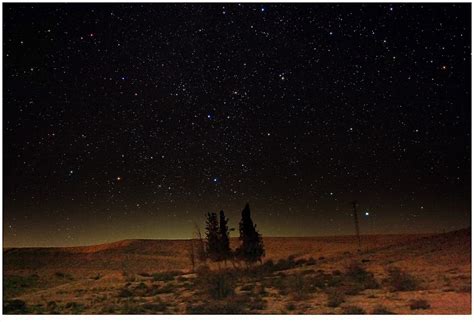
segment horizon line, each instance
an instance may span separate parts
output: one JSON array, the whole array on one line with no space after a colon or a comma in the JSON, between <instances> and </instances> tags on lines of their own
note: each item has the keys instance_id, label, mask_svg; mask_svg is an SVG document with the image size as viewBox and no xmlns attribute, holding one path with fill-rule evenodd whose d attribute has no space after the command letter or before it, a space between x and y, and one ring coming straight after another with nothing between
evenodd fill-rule
<instances>
[{"instance_id":1,"label":"horizon line","mask_svg":"<svg viewBox=\"0 0 474 322\"><path fill-rule=\"evenodd\" d=\"M135 241L133 240L142 241L186 241L193 240L199 238L127 238L123 239L120 239L113 241L98 243L87 244L67 246L14 246L4 247L4 241L2 241L2 246L3 250L13 249L32 248L68 248L89 247L101 245L110 244L126 241ZM360 237L367 236L381 236L410 235L439 235L468 229L472 229L470 224L469 226L462 228L447 231L443 232L430 232L408 233L373 233L361 234ZM312 238L335 237L357 237L353 234L342 234L340 235L320 235L298 236L262 236L262 238ZM230 239L237 239L240 237L230 237Z\"/></svg>"}]
</instances>

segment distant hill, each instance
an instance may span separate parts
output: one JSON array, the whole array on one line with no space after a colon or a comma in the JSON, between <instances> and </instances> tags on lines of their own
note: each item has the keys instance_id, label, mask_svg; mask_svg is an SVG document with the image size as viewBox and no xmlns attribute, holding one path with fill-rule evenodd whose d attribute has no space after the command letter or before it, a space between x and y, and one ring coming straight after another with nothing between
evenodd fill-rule
<instances>
[{"instance_id":1,"label":"distant hill","mask_svg":"<svg viewBox=\"0 0 474 322\"><path fill-rule=\"evenodd\" d=\"M99 271L122 271L141 272L174 269L187 269L191 266L187 254L190 240L160 240L132 239L91 246L75 247L27 248L14 248L4 249L4 272L26 272L48 270L74 271L89 270L93 269ZM380 262L386 259L391 261L418 260L440 263L452 260L462 263L471 262L471 229L464 229L443 234L421 235L372 235L362 236L363 254L370 255L378 254ZM273 237L263 238L267 254L266 259L273 259L286 258L291 255L305 257L312 257L316 259L321 257L338 259L347 257L351 254L357 254L356 241L353 236L337 236L333 237ZM238 239L234 238L230 241L234 249L237 245Z\"/></svg>"}]
</instances>

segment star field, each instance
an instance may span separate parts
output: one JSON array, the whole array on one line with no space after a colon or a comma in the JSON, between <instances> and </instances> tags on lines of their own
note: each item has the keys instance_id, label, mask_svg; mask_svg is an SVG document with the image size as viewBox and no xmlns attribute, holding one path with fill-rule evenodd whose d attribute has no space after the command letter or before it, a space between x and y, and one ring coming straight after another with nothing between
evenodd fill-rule
<instances>
[{"instance_id":1,"label":"star field","mask_svg":"<svg viewBox=\"0 0 474 322\"><path fill-rule=\"evenodd\" d=\"M5 245L81 245L130 238L190 238L194 221L202 225L204 213L224 209L230 218L230 227L236 227L242 206L250 201L252 214L263 235L294 236L349 234L353 232L350 201L359 199L362 233L399 233L450 230L470 225L470 80L471 58L470 4L87 4L5 4L3 45L4 225Z\"/></svg>"}]
</instances>

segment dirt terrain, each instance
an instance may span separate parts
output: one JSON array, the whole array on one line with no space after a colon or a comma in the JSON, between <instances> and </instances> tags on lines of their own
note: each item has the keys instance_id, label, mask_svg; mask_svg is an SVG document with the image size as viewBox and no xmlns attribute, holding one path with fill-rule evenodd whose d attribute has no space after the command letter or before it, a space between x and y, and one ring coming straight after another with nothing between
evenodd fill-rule
<instances>
[{"instance_id":1,"label":"dirt terrain","mask_svg":"<svg viewBox=\"0 0 474 322\"><path fill-rule=\"evenodd\" d=\"M471 229L464 230L434 235L375 235L362 237L362 250L358 252L355 238L348 236L291 238L264 237L266 253L263 263L249 267L239 262L215 263L195 263L194 271L189 257L189 240L128 240L93 246L58 248L28 248L4 249L4 298L3 313L22 314L172 314L223 313L290 314L471 314ZM233 239L231 243L234 249L239 240Z\"/></svg>"}]
</instances>

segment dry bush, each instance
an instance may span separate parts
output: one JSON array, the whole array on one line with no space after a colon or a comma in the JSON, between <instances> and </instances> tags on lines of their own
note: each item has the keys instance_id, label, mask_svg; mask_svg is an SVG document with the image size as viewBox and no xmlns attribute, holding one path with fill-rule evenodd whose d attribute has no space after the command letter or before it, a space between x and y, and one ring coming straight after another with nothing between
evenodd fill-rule
<instances>
[{"instance_id":1,"label":"dry bush","mask_svg":"<svg viewBox=\"0 0 474 322\"><path fill-rule=\"evenodd\" d=\"M242 298L237 297L235 298L230 298L225 301L214 301L204 302L203 304L195 305L189 304L186 309L186 313L191 314L243 314L248 313L245 308L247 302Z\"/></svg>"},{"instance_id":2,"label":"dry bush","mask_svg":"<svg viewBox=\"0 0 474 322\"><path fill-rule=\"evenodd\" d=\"M154 281L169 281L174 280L175 277L179 275L181 275L181 271L173 270L171 271L157 272L152 274L153 280Z\"/></svg>"},{"instance_id":3,"label":"dry bush","mask_svg":"<svg viewBox=\"0 0 474 322\"><path fill-rule=\"evenodd\" d=\"M207 268L198 269L197 277L194 280L194 289L202 291L214 299L222 299L234 294L236 286L237 279L237 275L232 271L228 270L224 271L212 271Z\"/></svg>"},{"instance_id":4,"label":"dry bush","mask_svg":"<svg viewBox=\"0 0 474 322\"><path fill-rule=\"evenodd\" d=\"M394 314L396 313L392 312L385 307L381 305L378 305L373 309L372 314L381 315L387 315Z\"/></svg>"},{"instance_id":5,"label":"dry bush","mask_svg":"<svg viewBox=\"0 0 474 322\"><path fill-rule=\"evenodd\" d=\"M5 275L3 279L3 290L4 298L8 299L16 296L24 292L28 289L37 287L40 283L39 276L35 274L29 276L11 275Z\"/></svg>"},{"instance_id":6,"label":"dry bush","mask_svg":"<svg viewBox=\"0 0 474 322\"><path fill-rule=\"evenodd\" d=\"M345 301L345 297L344 292L338 289L331 289L327 294L327 306L330 307L337 307Z\"/></svg>"},{"instance_id":7,"label":"dry bush","mask_svg":"<svg viewBox=\"0 0 474 322\"><path fill-rule=\"evenodd\" d=\"M389 287L391 291L412 291L417 289L419 284L416 278L410 274L401 270L400 268L396 267L390 267L388 270L388 277L384 281Z\"/></svg>"},{"instance_id":8,"label":"dry bush","mask_svg":"<svg viewBox=\"0 0 474 322\"><path fill-rule=\"evenodd\" d=\"M356 262L352 262L347 268L343 276L343 281L345 285L346 293L348 295L355 295L362 291L366 289L374 289L379 288L379 284L374 277L374 274L368 271Z\"/></svg>"},{"instance_id":9,"label":"dry bush","mask_svg":"<svg viewBox=\"0 0 474 322\"><path fill-rule=\"evenodd\" d=\"M21 300L17 299L13 299L15 300L6 301L4 304L3 309L3 314L27 314L28 312L28 308L25 302Z\"/></svg>"},{"instance_id":10,"label":"dry bush","mask_svg":"<svg viewBox=\"0 0 474 322\"><path fill-rule=\"evenodd\" d=\"M348 306L344 308L342 313L345 314L353 314L357 315L366 314L366 312L361 308L357 306Z\"/></svg>"},{"instance_id":11,"label":"dry bush","mask_svg":"<svg viewBox=\"0 0 474 322\"><path fill-rule=\"evenodd\" d=\"M429 303L425 300L421 299L410 300L409 305L411 310L416 310L421 309L423 310L428 309L431 307Z\"/></svg>"}]
</instances>

